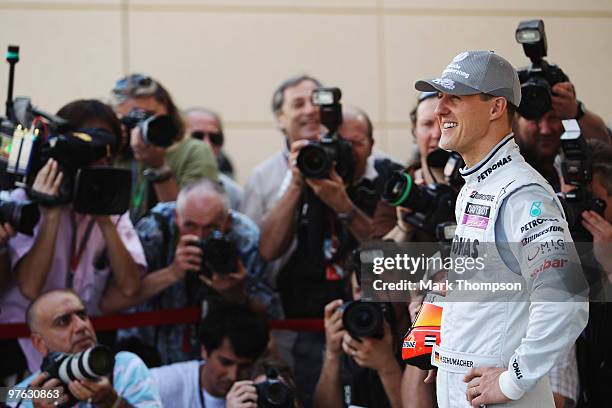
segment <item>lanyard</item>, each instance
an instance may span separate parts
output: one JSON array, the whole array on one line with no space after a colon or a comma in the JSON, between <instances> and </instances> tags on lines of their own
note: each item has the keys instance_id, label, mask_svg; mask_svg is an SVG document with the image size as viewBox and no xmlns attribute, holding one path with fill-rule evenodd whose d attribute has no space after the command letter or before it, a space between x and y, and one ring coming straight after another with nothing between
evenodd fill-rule
<instances>
[{"instance_id":1,"label":"lanyard","mask_svg":"<svg viewBox=\"0 0 612 408\"><path fill-rule=\"evenodd\" d=\"M78 226L75 218L75 214L71 212L70 218L72 229L72 235L70 255L69 273L67 275L67 287L72 288L73 279L86 246L96 221L92 218L90 219L86 227L85 231L78 247L77 246L77 240Z\"/></svg>"},{"instance_id":2,"label":"lanyard","mask_svg":"<svg viewBox=\"0 0 612 408\"><path fill-rule=\"evenodd\" d=\"M200 366L198 366L198 394L200 402L200 406L201 408L205 408L204 396L204 390L201 386L201 379L202 367Z\"/></svg>"}]
</instances>

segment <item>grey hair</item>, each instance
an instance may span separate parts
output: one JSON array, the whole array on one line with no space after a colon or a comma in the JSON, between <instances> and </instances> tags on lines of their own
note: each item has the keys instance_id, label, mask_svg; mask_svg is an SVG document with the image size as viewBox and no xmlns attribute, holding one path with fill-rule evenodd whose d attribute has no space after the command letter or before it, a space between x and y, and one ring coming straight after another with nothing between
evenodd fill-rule
<instances>
[{"instance_id":1,"label":"grey hair","mask_svg":"<svg viewBox=\"0 0 612 408\"><path fill-rule=\"evenodd\" d=\"M224 212L228 214L230 207L230 202L226 192L220 183L206 178L202 178L187 185L181 189L178 195L176 203L177 210L180 210L183 206L189 194L194 191L203 192L218 197L223 205Z\"/></svg>"},{"instance_id":2,"label":"grey hair","mask_svg":"<svg viewBox=\"0 0 612 408\"><path fill-rule=\"evenodd\" d=\"M297 85L305 81L310 81L314 83L319 87L322 86L321 82L314 78L310 76L305 74L301 74L289 78L284 81L278 86L273 95L271 107L272 107L272 112L275 114L280 111L284 103L284 93L286 89Z\"/></svg>"},{"instance_id":3,"label":"grey hair","mask_svg":"<svg viewBox=\"0 0 612 408\"><path fill-rule=\"evenodd\" d=\"M221 117L218 113L210 109L203 107L191 107L189 108L184 110L183 112L183 116L186 117L190 114L193 113L202 113L207 114L215 119L217 122L221 131L222 131L223 127L223 125Z\"/></svg>"}]
</instances>

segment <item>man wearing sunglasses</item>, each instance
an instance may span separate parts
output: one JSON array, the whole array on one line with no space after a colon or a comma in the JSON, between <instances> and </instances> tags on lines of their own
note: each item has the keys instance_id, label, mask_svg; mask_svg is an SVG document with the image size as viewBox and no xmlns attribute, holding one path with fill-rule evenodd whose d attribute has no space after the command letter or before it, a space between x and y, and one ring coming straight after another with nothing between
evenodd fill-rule
<instances>
[{"instance_id":1,"label":"man wearing sunglasses","mask_svg":"<svg viewBox=\"0 0 612 408\"><path fill-rule=\"evenodd\" d=\"M180 114L169 93L161 84L147 75L139 74L132 74L117 81L112 90L112 94L115 111L125 124L131 120L137 124L130 129L129 143L135 162L131 163L134 178L132 191L131 216L134 222L143 216L157 202L175 201L181 187L201 178L217 179L217 163L210 147L204 142L188 137L184 137L185 126ZM154 141L146 135L152 131L151 117L164 117L168 130L172 134L164 135L165 142ZM144 126L145 121L150 126Z\"/></svg>"},{"instance_id":2,"label":"man wearing sunglasses","mask_svg":"<svg viewBox=\"0 0 612 408\"><path fill-rule=\"evenodd\" d=\"M216 157L219 170L218 180L222 185L226 192L230 200L230 207L234 210L238 210L243 196L243 189L237 182L233 180L233 168L230 161L225 155L222 149L224 142L224 136L221 118L217 113L205 108L199 107L194 107L186 110L184 114L186 120L187 132L192 137L208 143Z\"/></svg>"}]
</instances>

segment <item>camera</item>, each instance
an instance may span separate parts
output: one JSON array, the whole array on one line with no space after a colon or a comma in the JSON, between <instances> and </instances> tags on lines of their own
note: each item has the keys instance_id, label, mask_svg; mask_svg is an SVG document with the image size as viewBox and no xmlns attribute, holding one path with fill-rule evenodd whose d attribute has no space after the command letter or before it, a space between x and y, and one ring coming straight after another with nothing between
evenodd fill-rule
<instances>
[{"instance_id":1,"label":"camera","mask_svg":"<svg viewBox=\"0 0 612 408\"><path fill-rule=\"evenodd\" d=\"M47 372L50 378L56 378L66 385L70 382L76 380L96 380L104 376L110 375L114 367L114 354L107 346L97 345L76 354L70 354L58 352L50 352L43 360L41 367L41 372ZM70 400L62 406L65 407L73 406L77 401L69 392L66 386L64 391L69 394Z\"/></svg>"},{"instance_id":2,"label":"camera","mask_svg":"<svg viewBox=\"0 0 612 408\"><path fill-rule=\"evenodd\" d=\"M563 205L570 231L575 242L592 242L592 235L582 224L582 212L592 210L603 216L606 206L606 202L595 196L586 188L592 180L592 164L591 151L580 131L577 120L562 120L565 132L561 137L562 158L561 167L565 183L576 187L565 194L559 193L558 195Z\"/></svg>"},{"instance_id":3,"label":"camera","mask_svg":"<svg viewBox=\"0 0 612 408\"><path fill-rule=\"evenodd\" d=\"M335 161L336 171L345 183L350 183L353 177L354 167L353 157L351 144L339 135L336 131L342 122L341 92L339 88L320 88L314 90L312 94L312 104L319 106L322 124L329 130L319 141L312 141L301 149L297 157L297 165L304 177L309 178L326 178Z\"/></svg>"},{"instance_id":4,"label":"camera","mask_svg":"<svg viewBox=\"0 0 612 408\"><path fill-rule=\"evenodd\" d=\"M223 275L233 273L238 271L238 265L240 253L235 243L228 237L216 229L206 238L195 241L193 245L198 246L203 251L200 274L211 278L213 272Z\"/></svg>"},{"instance_id":5,"label":"camera","mask_svg":"<svg viewBox=\"0 0 612 408\"><path fill-rule=\"evenodd\" d=\"M32 201L26 200L4 200L0 198L0 223L9 223L18 232L29 235L33 235L33 230L39 220L40 215L38 205Z\"/></svg>"},{"instance_id":6,"label":"camera","mask_svg":"<svg viewBox=\"0 0 612 408\"><path fill-rule=\"evenodd\" d=\"M526 56L530 58L531 66L518 70L518 74L521 85L521 101L518 111L524 118L531 120L537 119L541 117L552 108L551 87L558 83L570 81L568 77L557 65L549 64L543 57L547 56L547 42L543 20L528 20L520 23L515 32L516 41L522 45Z\"/></svg>"},{"instance_id":7,"label":"camera","mask_svg":"<svg viewBox=\"0 0 612 408\"><path fill-rule=\"evenodd\" d=\"M178 130L169 115L155 115L151 112L136 108L134 108L125 116L121 118L121 121L126 127L129 133L135 126L140 129L141 135L145 143L161 147L166 147L170 146L177 135Z\"/></svg>"},{"instance_id":8,"label":"camera","mask_svg":"<svg viewBox=\"0 0 612 408\"><path fill-rule=\"evenodd\" d=\"M33 106L29 98L23 97L13 98L14 67L19 60L19 46L10 46L6 57L9 64L9 82L6 105L6 118L1 119L0 132L1 144L0 167L0 187L6 190L15 186L31 188L38 172L50 158L55 158L64 177L59 189L58 198L30 191L29 196L41 205L54 206L68 203L78 196L75 208L80 212L91 214L123 214L129 206L131 178L129 169L119 169L103 166L91 166L94 162L111 155L112 147L116 145L115 136L107 130L95 128L74 129L62 118L45 112ZM84 190L98 192L96 196L87 195Z\"/></svg>"},{"instance_id":9,"label":"camera","mask_svg":"<svg viewBox=\"0 0 612 408\"><path fill-rule=\"evenodd\" d=\"M284 383L278 379L278 371L274 368L268 368L266 375L266 380L260 383L254 384L257 394L258 408L292 408L294 405L294 392Z\"/></svg>"},{"instance_id":10,"label":"camera","mask_svg":"<svg viewBox=\"0 0 612 408\"><path fill-rule=\"evenodd\" d=\"M437 167L444 168L445 179L450 185L435 182L425 186L416 185L411 175L405 171L396 172L386 181L382 196L391 206L399 206L413 210L404 216L404 220L412 225L433 235L437 235L436 232L438 225L455 221L455 206L457 195L456 190L461 182L458 170L462 165L463 161L458 154L446 152L440 149L429 154L426 161L430 167Z\"/></svg>"},{"instance_id":11,"label":"camera","mask_svg":"<svg viewBox=\"0 0 612 408\"><path fill-rule=\"evenodd\" d=\"M384 322L386 319L389 323L392 319L391 314L391 309L387 303L375 302L368 302L359 300L347 302L341 306L343 327L353 338L358 339L364 337L368 337L380 339L384 338Z\"/></svg>"}]
</instances>

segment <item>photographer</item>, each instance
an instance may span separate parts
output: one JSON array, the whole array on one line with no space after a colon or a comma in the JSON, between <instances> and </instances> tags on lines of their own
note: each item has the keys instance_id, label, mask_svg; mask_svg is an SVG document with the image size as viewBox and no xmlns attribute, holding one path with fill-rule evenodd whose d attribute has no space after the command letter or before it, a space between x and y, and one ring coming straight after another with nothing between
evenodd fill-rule
<instances>
[{"instance_id":1,"label":"photographer","mask_svg":"<svg viewBox=\"0 0 612 408\"><path fill-rule=\"evenodd\" d=\"M301 408L302 405L297 397L297 390L294 377L289 367L283 362L277 359L270 357L263 357L256 361L252 369L250 379L235 382L227 395L226 408L256 408L259 406L272 406L280 408Z\"/></svg>"},{"instance_id":2,"label":"photographer","mask_svg":"<svg viewBox=\"0 0 612 408\"><path fill-rule=\"evenodd\" d=\"M352 405L372 407L401 407L400 392L400 385L402 370L395 355L397 340L394 335L395 322L383 321L383 338L367 337L353 337L343 325L343 301L338 299L326 304L324 313L326 344L323 365L314 396L314 406L319 407L343 407ZM353 272L351 281L354 301L360 301L360 291L356 276L357 272Z\"/></svg>"},{"instance_id":3,"label":"photographer","mask_svg":"<svg viewBox=\"0 0 612 408\"><path fill-rule=\"evenodd\" d=\"M141 289L134 296L126 296L116 290L110 290L101 306L104 311L112 312L139 305L138 310L156 310L170 308L179 308L200 304L203 299L223 299L242 303L247 302L264 309L272 318L280 318L283 314L276 294L265 283L265 264L259 256L259 231L252 221L240 213L230 210L226 194L218 183L204 178L182 189L176 202L158 204L149 215L141 219L137 225L137 230L144 248L150 271L143 279ZM186 352L176 345L184 344L185 326L176 325L123 331L123 337L132 332L149 344L157 347L165 364L185 360L198 351ZM209 246L220 241L230 243L227 255L217 247Z\"/></svg>"},{"instance_id":4,"label":"photographer","mask_svg":"<svg viewBox=\"0 0 612 408\"><path fill-rule=\"evenodd\" d=\"M136 355L125 352L115 354L112 375L94 380L72 379L63 390L59 398L24 400L17 406L24 407L56 407L67 403L69 398L67 391L79 402L78 407L122 408L133 407L162 407L158 390L149 371L144 364ZM60 289L43 293L33 300L27 311L27 321L31 334L32 342L41 355L46 356L52 352L72 354L84 351L97 344L97 337L84 305L76 293L69 289ZM16 387L30 387L51 390L61 385L63 381L46 372L34 369L34 373Z\"/></svg>"},{"instance_id":5,"label":"photographer","mask_svg":"<svg viewBox=\"0 0 612 408\"><path fill-rule=\"evenodd\" d=\"M233 210L238 210L243 196L243 189L233 178L233 169L229 160L224 154L222 150L224 142L224 135L221 118L217 113L205 108L197 107L185 110L185 116L187 127L187 132L191 137L202 140L208 143L216 157L219 168L218 179L227 193L230 200L230 205Z\"/></svg>"},{"instance_id":6,"label":"photographer","mask_svg":"<svg viewBox=\"0 0 612 408\"><path fill-rule=\"evenodd\" d=\"M192 407L221 408L226 406L226 396L228 406L233 407L232 402L236 396L231 394L234 386L247 377L254 361L265 353L269 340L269 334L265 319L258 313L244 305L220 303L212 306L200 323L199 337L201 360L195 360L154 368L151 372L159 387L164 407Z\"/></svg>"},{"instance_id":7,"label":"photographer","mask_svg":"<svg viewBox=\"0 0 612 408\"><path fill-rule=\"evenodd\" d=\"M133 193L131 209L131 218L135 222L158 202L175 201L180 188L203 177L213 180L217 180L217 164L211 149L206 143L184 135L184 124L179 111L168 92L160 83L146 75L135 73L121 79L116 82L112 90L115 110L124 123L131 118L152 115L156 117L168 115L171 122L169 130L172 134L161 135L160 140L149 140L143 132L144 127L137 125L133 127L130 134L130 144L135 162L131 163L135 181L132 189Z\"/></svg>"},{"instance_id":8,"label":"photographer","mask_svg":"<svg viewBox=\"0 0 612 408\"><path fill-rule=\"evenodd\" d=\"M264 216L271 211L280 197L278 193L289 169L289 145L298 140L316 140L321 132L320 117L318 107L312 104L311 99L312 91L322 85L318 80L307 75L300 75L289 78L281 83L274 93L272 99L272 111L274 115L279 129L283 134L284 138L281 150L274 155L255 167L246 185L240 211L253 220L257 225L261 227Z\"/></svg>"},{"instance_id":9,"label":"photographer","mask_svg":"<svg viewBox=\"0 0 612 408\"><path fill-rule=\"evenodd\" d=\"M16 284L9 289L0 299L0 306L3 312L0 318L2 322L22 322L27 304L44 291L62 288L73 289L82 299L89 314L100 314L99 303L106 289L112 288L129 297L137 292L140 285L140 277L147 267L142 247L128 216L88 215L76 213L69 204L52 206L40 205L41 218L32 237L20 233L9 242L10 254ZM92 133L92 143L105 146L112 152L120 136L120 125L111 108L97 100L81 100L70 103L59 110L58 115L66 120L75 128L94 128L107 130L102 134ZM32 189L35 193L57 198L64 174L60 169L61 164L51 158L36 175ZM30 341L26 339L19 339L31 370L40 366L41 356L34 350ZM23 199L27 195L23 189L13 190L13 197ZM106 157L90 165L106 163Z\"/></svg>"}]
</instances>

